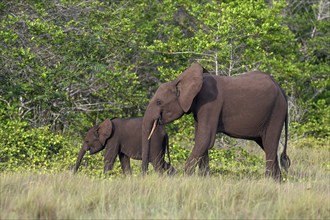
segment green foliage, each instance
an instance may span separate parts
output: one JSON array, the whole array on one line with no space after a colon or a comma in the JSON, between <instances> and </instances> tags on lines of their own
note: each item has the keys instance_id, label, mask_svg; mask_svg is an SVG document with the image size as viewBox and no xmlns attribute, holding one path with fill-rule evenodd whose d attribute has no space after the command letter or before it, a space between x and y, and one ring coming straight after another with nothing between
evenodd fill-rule
<instances>
[{"instance_id":1,"label":"green foliage","mask_svg":"<svg viewBox=\"0 0 330 220\"><path fill-rule=\"evenodd\" d=\"M277 1L269 8L264 1L254 1L252 5L250 1L241 1L221 2L213 1L202 4L197 1L167 1L174 6L168 9L166 16L161 18L165 21L171 21L161 23L158 29L165 37L155 40L153 45L149 45L148 49L159 54L160 59L159 63L165 66L171 66L176 65L180 68L182 66L187 67L193 58L199 60L207 69L218 74L229 75L240 74L248 70L259 68L265 71L269 71L276 75L286 74L292 66L294 57L295 45L293 36L287 28L281 24L283 18L280 14L281 9L285 6L284 1Z\"/></svg>"},{"instance_id":2,"label":"green foliage","mask_svg":"<svg viewBox=\"0 0 330 220\"><path fill-rule=\"evenodd\" d=\"M68 143L65 141L63 136L54 134L48 127L32 128L31 130L28 126L29 123L17 121L9 121L0 125L0 141L1 139L0 147L0 169L1 171L29 169L48 168L52 166L51 162L56 154L58 154L61 149L66 147Z\"/></svg>"},{"instance_id":3,"label":"green foliage","mask_svg":"<svg viewBox=\"0 0 330 220\"><path fill-rule=\"evenodd\" d=\"M299 127L300 131L298 132L308 135L320 138L322 138L326 141L330 136L330 102L323 99L319 99L315 104L314 102L312 107L313 107L309 112L308 114L310 115L306 123Z\"/></svg>"},{"instance_id":4,"label":"green foliage","mask_svg":"<svg viewBox=\"0 0 330 220\"><path fill-rule=\"evenodd\" d=\"M295 147L304 149L308 148L313 149L327 149L329 152L330 148L330 144L329 139L320 138L316 138L309 136L305 137L303 137L293 142Z\"/></svg>"},{"instance_id":5,"label":"green foliage","mask_svg":"<svg viewBox=\"0 0 330 220\"><path fill-rule=\"evenodd\" d=\"M214 150L210 150L209 154L210 158L210 168L212 173L216 174L225 175L227 174L239 176L243 175L254 176L259 176L264 173L264 168L265 164L264 159L257 156L252 153L250 153L242 147L231 147L233 148L226 149Z\"/></svg>"},{"instance_id":6,"label":"green foliage","mask_svg":"<svg viewBox=\"0 0 330 220\"><path fill-rule=\"evenodd\" d=\"M15 4L3 4L7 11L14 11L10 14L1 13L0 34L0 39L2 43L1 58L2 68L0 75L3 87L0 91L0 95L12 105L16 105L22 109L20 117L32 121L34 126L46 126L50 125L53 130L71 130L81 132L80 128L84 129L97 122L99 118L142 115L141 110L147 101L145 93L141 88L137 67L134 60L138 58L135 50L139 47L143 33L137 35L133 34L136 24L131 22L131 19L121 19L121 14L129 15L125 12L116 10L124 5L108 5L98 1L81 3L69 1L58 4L52 0L41 3L31 1L22 4L22 8ZM135 13L132 7L130 13Z\"/></svg>"},{"instance_id":7,"label":"green foliage","mask_svg":"<svg viewBox=\"0 0 330 220\"><path fill-rule=\"evenodd\" d=\"M299 105L307 111L299 122L298 131L300 135L305 136L309 135L318 138L325 138L329 136L329 112L330 82L329 78L330 66L329 67L330 57L329 49L330 41L330 19L328 11L329 7L329 2L323 1L299 1L290 0L285 10L286 16L285 24L287 25L299 43L299 56L296 64L300 71L293 78L295 90L294 96L298 99Z\"/></svg>"}]
</instances>

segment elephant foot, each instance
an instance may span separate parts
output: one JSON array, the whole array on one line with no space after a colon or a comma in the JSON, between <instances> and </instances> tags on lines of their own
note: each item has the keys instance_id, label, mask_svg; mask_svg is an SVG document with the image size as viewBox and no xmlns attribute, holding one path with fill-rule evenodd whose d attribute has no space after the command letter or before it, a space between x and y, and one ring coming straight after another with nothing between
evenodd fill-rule
<instances>
[{"instance_id":1,"label":"elephant foot","mask_svg":"<svg viewBox=\"0 0 330 220\"><path fill-rule=\"evenodd\" d=\"M266 170L265 176L267 177L271 177L273 179L277 182L281 182L281 172L276 170L277 171L274 171Z\"/></svg>"},{"instance_id":2,"label":"elephant foot","mask_svg":"<svg viewBox=\"0 0 330 220\"><path fill-rule=\"evenodd\" d=\"M209 168L204 168L206 169L199 169L199 176L209 176L210 175L210 171Z\"/></svg>"},{"instance_id":3,"label":"elephant foot","mask_svg":"<svg viewBox=\"0 0 330 220\"><path fill-rule=\"evenodd\" d=\"M174 176L177 172L175 168L174 167L170 167L167 171L168 176Z\"/></svg>"},{"instance_id":4,"label":"elephant foot","mask_svg":"<svg viewBox=\"0 0 330 220\"><path fill-rule=\"evenodd\" d=\"M199 161L198 159L193 158L189 157L186 163L184 171L185 174L190 176L194 174L195 170L196 167Z\"/></svg>"},{"instance_id":5,"label":"elephant foot","mask_svg":"<svg viewBox=\"0 0 330 220\"><path fill-rule=\"evenodd\" d=\"M190 176L192 176L193 175L195 170L195 166L186 166L184 170L184 174Z\"/></svg>"}]
</instances>

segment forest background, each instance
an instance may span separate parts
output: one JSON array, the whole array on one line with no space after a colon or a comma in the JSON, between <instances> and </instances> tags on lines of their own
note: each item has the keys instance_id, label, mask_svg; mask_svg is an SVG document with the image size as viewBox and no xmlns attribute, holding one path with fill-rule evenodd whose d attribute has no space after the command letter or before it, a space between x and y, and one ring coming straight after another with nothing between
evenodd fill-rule
<instances>
[{"instance_id":1,"label":"forest background","mask_svg":"<svg viewBox=\"0 0 330 220\"><path fill-rule=\"evenodd\" d=\"M216 75L238 75L250 70L258 69L272 74L288 95L290 118L290 142L299 147L325 147L329 154L330 110L329 106L330 98L330 22L329 1L317 0L258 1L166 0L154 1L144 0L122 1L34 0L16 1L0 1L0 172L23 171L27 170L48 172L70 170L75 162L83 137L88 129L106 118L142 116L150 98L161 83L174 79L194 61L198 61L208 70ZM222 150L211 153L211 171L215 173L247 173L245 166L237 172L238 164L247 164L248 172L256 172L251 168L263 166L263 159L237 146L242 146L242 142L220 135L214 147ZM194 128L192 116L185 116L166 127L170 135L170 148L173 164L183 164L193 145ZM94 157L86 156L81 172L92 176L102 176L102 154ZM113 173L120 173L118 165ZM139 163L135 173L139 173ZM220 160L222 166L216 166ZM326 166L329 171L330 164Z\"/></svg>"}]
</instances>

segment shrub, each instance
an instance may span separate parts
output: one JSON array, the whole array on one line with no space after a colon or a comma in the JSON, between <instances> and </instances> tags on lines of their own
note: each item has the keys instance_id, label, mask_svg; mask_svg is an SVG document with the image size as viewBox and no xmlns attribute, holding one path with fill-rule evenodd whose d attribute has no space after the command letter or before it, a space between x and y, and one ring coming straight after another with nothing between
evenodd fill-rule
<instances>
[{"instance_id":1,"label":"shrub","mask_svg":"<svg viewBox=\"0 0 330 220\"><path fill-rule=\"evenodd\" d=\"M34 128L29 128L28 123L16 120L8 120L4 123L1 123L0 128L0 171L9 170L17 170L21 168L28 169L34 169L41 167L50 168L52 157L58 153L67 143L63 136L53 133L48 127Z\"/></svg>"},{"instance_id":2,"label":"shrub","mask_svg":"<svg viewBox=\"0 0 330 220\"><path fill-rule=\"evenodd\" d=\"M210 165L210 171L212 175L226 174L230 175L239 176L249 174L257 176L264 173L264 159L256 155L241 147L231 147L229 148L212 149L209 151ZM186 161L190 154L191 150L184 148L180 147L180 143L174 143L170 148L172 164L177 168L182 169Z\"/></svg>"},{"instance_id":3,"label":"shrub","mask_svg":"<svg viewBox=\"0 0 330 220\"><path fill-rule=\"evenodd\" d=\"M264 171L260 172L264 167L264 160L256 155L255 155L244 148L240 147L230 147L232 148L218 149L214 149L210 150L209 154L210 158L210 167L211 171L215 174L228 174L236 176L247 175L258 176Z\"/></svg>"}]
</instances>

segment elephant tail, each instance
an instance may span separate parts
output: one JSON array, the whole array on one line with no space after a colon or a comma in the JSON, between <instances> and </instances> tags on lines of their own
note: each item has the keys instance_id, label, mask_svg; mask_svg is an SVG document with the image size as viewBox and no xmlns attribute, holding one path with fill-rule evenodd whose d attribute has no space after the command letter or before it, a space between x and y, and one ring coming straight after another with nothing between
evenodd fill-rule
<instances>
[{"instance_id":1,"label":"elephant tail","mask_svg":"<svg viewBox=\"0 0 330 220\"><path fill-rule=\"evenodd\" d=\"M288 171L289 166L290 168L291 162L289 156L288 156L286 151L287 149L288 133L288 111L285 118L285 140L283 152L281 153L280 160L281 168L282 166L287 173Z\"/></svg>"},{"instance_id":2,"label":"elephant tail","mask_svg":"<svg viewBox=\"0 0 330 220\"><path fill-rule=\"evenodd\" d=\"M165 142L167 143L165 143L167 155L168 157L169 163L171 166L171 162L169 148L169 138L167 132L165 135Z\"/></svg>"}]
</instances>

